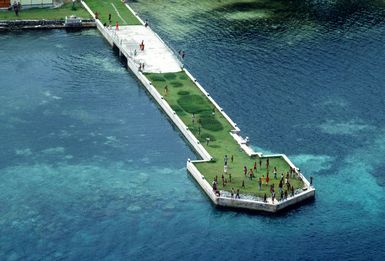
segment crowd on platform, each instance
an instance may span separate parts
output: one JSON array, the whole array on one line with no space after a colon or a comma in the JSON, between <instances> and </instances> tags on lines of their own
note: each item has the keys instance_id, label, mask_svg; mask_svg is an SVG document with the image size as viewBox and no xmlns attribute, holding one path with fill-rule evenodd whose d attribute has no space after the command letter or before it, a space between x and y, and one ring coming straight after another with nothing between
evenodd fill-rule
<instances>
[{"instance_id":1,"label":"crowd on platform","mask_svg":"<svg viewBox=\"0 0 385 261\"><path fill-rule=\"evenodd\" d=\"M258 192L265 190L269 190L271 197L271 202L287 200L289 197L293 197L295 194L295 190L294 186L291 181L294 179L301 179L297 172L295 168L290 167L289 171L282 173L278 177L278 172L277 167L273 167L273 172L271 177L269 172L270 168L270 162L269 158L266 159L265 164L266 175L262 174L263 166L262 168L263 162L262 158L259 158L258 166L256 160L251 169L244 165L243 170L244 178L241 184L241 188L245 188L245 180L249 179L251 183L253 180L256 180ZM223 173L221 176L221 184L223 189L230 183L232 183L232 177L228 170L229 159L233 164L234 160L234 155L229 158L226 154L224 157L224 164ZM218 181L218 176L215 176L212 185L213 190L216 195L221 196ZM240 199L240 189L236 189L236 190L232 187L230 191L230 198ZM263 201L267 203L267 193L264 193ZM258 176L258 168L262 175Z\"/></svg>"}]
</instances>

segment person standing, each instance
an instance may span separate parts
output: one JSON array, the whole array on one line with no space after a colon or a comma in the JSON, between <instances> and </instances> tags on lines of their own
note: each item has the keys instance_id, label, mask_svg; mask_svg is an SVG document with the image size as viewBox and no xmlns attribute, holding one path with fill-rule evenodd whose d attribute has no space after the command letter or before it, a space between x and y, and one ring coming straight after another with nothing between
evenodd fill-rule
<instances>
[{"instance_id":1,"label":"person standing","mask_svg":"<svg viewBox=\"0 0 385 261\"><path fill-rule=\"evenodd\" d=\"M117 20L116 23L116 30L119 30L119 24Z\"/></svg>"},{"instance_id":2,"label":"person standing","mask_svg":"<svg viewBox=\"0 0 385 261\"><path fill-rule=\"evenodd\" d=\"M16 16L18 16L19 11L17 2L15 1L14 0L13 8Z\"/></svg>"},{"instance_id":3,"label":"person standing","mask_svg":"<svg viewBox=\"0 0 385 261\"><path fill-rule=\"evenodd\" d=\"M113 23L112 22L111 12L110 14L109 12L108 21L109 19L109 24Z\"/></svg>"}]
</instances>

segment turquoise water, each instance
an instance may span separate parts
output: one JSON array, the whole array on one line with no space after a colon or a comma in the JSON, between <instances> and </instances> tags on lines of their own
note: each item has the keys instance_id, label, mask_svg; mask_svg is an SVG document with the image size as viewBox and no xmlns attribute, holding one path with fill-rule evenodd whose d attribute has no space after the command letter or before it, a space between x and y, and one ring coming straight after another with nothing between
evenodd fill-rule
<instances>
[{"instance_id":1,"label":"turquoise water","mask_svg":"<svg viewBox=\"0 0 385 261\"><path fill-rule=\"evenodd\" d=\"M383 247L385 203L384 187L385 123L384 109L385 55L385 23L381 15L366 9L345 17L343 22L310 20L277 25L266 22L244 24L244 20L234 21L233 10L200 11L193 17L177 15L185 10L182 5L165 5L159 15L158 9L139 2L135 7L175 49L186 49L186 65L240 127L244 135L249 137L257 150L286 153L302 170L306 176L314 175L317 192L317 200L278 216L270 216L221 210L213 207L185 170L185 160L197 157L134 78L126 70L100 35L92 30L76 33L57 31L28 32L0 35L1 78L0 91L0 260L119 260L222 259L227 260L282 259L383 259L385 252ZM168 13L168 19L161 19L163 13Z\"/></svg>"}]
</instances>

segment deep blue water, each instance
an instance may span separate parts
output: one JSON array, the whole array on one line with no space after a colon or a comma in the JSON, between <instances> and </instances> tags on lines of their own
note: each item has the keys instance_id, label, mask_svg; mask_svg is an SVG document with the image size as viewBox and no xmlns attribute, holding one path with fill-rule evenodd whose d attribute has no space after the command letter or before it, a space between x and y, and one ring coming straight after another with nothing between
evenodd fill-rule
<instances>
[{"instance_id":1,"label":"deep blue water","mask_svg":"<svg viewBox=\"0 0 385 261\"><path fill-rule=\"evenodd\" d=\"M0 260L68 260L144 260L197 259L202 260L309 259L313 260L342 259L383 259L385 231L384 159L385 153L385 88L385 23L379 14L367 11L345 17L343 21L317 21L282 23L277 26L229 21L213 11L181 16L183 5L164 6L169 20L156 12L160 9L139 3L134 6L174 48L187 50L186 65L251 140L257 150L285 153L300 167L306 176L314 175L317 192L316 201L278 216L268 216L215 209L185 171L185 160L196 156L137 82L122 66L107 44L97 32L66 33L61 31L28 32L0 35L0 145Z\"/></svg>"}]
</instances>

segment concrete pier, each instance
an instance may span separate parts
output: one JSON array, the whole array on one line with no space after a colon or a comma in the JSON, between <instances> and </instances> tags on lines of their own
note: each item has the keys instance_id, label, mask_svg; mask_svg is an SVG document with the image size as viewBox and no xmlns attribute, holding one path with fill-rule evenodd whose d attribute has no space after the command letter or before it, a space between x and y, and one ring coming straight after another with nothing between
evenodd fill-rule
<instances>
[{"instance_id":1,"label":"concrete pier","mask_svg":"<svg viewBox=\"0 0 385 261\"><path fill-rule=\"evenodd\" d=\"M315 189L306 179L289 159L284 154L270 155L264 155L259 152L254 152L252 148L248 145L248 141L240 136L240 130L227 114L223 110L211 97L207 92L183 66L179 59L178 55L174 53L150 27L144 26L144 23L126 3L127 8L141 21L142 25L122 26L117 29L114 27L105 27L100 21L96 19L97 28L110 44L112 47L120 49L119 54L124 55L127 60L127 65L159 105L178 128L202 159L200 160L187 160L187 169L210 199L212 203L219 206L254 210L274 213L300 203L315 196ZM236 199L228 197L215 195L214 191L209 183L196 167L193 163L202 162L207 162L213 159L204 147L155 88L143 72L161 73L172 72L178 72L183 70L186 73L217 110L221 113L232 126L233 130L229 133L236 141L244 152L250 156L256 155L261 158L272 157L282 157L288 164L304 182L304 187L302 191L297 191L294 196L282 201L276 201L272 202L270 198L267 202L256 199ZM82 1L83 5L94 18L94 12ZM144 50L140 50L139 46L143 40L144 46ZM139 69L143 63L145 69Z\"/></svg>"}]
</instances>

